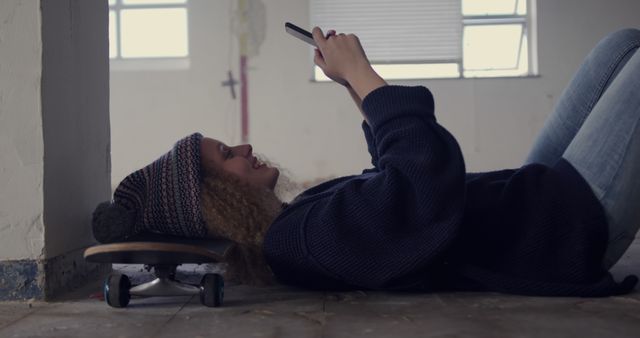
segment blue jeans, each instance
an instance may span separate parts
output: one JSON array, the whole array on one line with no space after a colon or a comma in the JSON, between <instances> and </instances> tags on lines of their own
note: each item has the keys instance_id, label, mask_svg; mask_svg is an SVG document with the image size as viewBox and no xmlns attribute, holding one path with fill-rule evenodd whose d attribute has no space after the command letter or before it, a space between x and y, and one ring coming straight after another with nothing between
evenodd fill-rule
<instances>
[{"instance_id":1,"label":"blue jeans","mask_svg":"<svg viewBox=\"0 0 640 338\"><path fill-rule=\"evenodd\" d=\"M598 43L585 60L557 103L555 110L548 118L525 162L545 164L551 166L561 157L569 161L588 183L605 210L609 228L608 246L603 263L607 270L617 262L633 241L640 224L640 52L636 52L640 45L640 30L626 29L611 34Z\"/></svg>"}]
</instances>

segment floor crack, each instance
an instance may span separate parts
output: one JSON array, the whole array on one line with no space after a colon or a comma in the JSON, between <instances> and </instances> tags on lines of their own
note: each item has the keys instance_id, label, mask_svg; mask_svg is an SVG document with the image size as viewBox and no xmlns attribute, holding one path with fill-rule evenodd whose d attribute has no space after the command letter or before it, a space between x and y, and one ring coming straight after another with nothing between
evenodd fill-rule
<instances>
[{"instance_id":1,"label":"floor crack","mask_svg":"<svg viewBox=\"0 0 640 338\"><path fill-rule=\"evenodd\" d=\"M326 306L327 294L325 291L323 294L323 300L322 309L323 313L327 314L326 313Z\"/></svg>"},{"instance_id":2,"label":"floor crack","mask_svg":"<svg viewBox=\"0 0 640 338\"><path fill-rule=\"evenodd\" d=\"M26 318L40 311L46 306L48 306L49 305L45 305L42 307L37 307L16 319L11 321L3 325L0 325L0 331L1 331L9 327ZM28 304L29 308L33 308L31 304Z\"/></svg>"},{"instance_id":3,"label":"floor crack","mask_svg":"<svg viewBox=\"0 0 640 338\"><path fill-rule=\"evenodd\" d=\"M174 313L161 325L158 328L150 337L157 337L159 334L177 315L179 313L183 310L185 306L191 302L195 296L196 295L192 295L187 301L182 304L178 310Z\"/></svg>"},{"instance_id":4,"label":"floor crack","mask_svg":"<svg viewBox=\"0 0 640 338\"><path fill-rule=\"evenodd\" d=\"M326 310L327 292L324 292L323 295L322 311L324 319L320 327L320 338L325 338L326 318L327 315Z\"/></svg>"}]
</instances>

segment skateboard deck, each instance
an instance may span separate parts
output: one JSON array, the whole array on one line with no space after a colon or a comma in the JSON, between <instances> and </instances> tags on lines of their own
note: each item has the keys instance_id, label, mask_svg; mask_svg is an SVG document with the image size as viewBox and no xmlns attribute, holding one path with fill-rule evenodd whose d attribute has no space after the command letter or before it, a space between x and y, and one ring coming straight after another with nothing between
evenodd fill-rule
<instances>
[{"instance_id":1,"label":"skateboard deck","mask_svg":"<svg viewBox=\"0 0 640 338\"><path fill-rule=\"evenodd\" d=\"M233 246L233 242L222 239L193 239L152 234L148 234L136 237L124 242L96 245L85 250L84 257L88 262L103 263L118 263L160 265L175 265L193 263L197 264L204 263L213 263L223 261L228 252Z\"/></svg>"}]
</instances>

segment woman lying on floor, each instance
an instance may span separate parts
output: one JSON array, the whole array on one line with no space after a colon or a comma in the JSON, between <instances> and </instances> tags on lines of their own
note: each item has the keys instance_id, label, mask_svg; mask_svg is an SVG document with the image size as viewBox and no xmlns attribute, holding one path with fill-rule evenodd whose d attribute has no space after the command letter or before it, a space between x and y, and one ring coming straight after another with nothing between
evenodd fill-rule
<instances>
[{"instance_id":1,"label":"woman lying on floor","mask_svg":"<svg viewBox=\"0 0 640 338\"><path fill-rule=\"evenodd\" d=\"M250 145L230 146L197 133L179 140L172 150L159 159L125 178L116 189L113 202L100 204L94 214L93 231L99 242L114 242L145 231L192 237L224 237L239 244L229 261L230 273L239 281L252 284L268 284L274 281L310 288L339 290L356 289L430 291L488 291L541 296L604 296L630 293L638 279L632 275L617 284L608 271L631 244L640 225L640 57L640 30L620 30L601 41L584 62L541 131L525 163L520 168L481 173L467 173L460 149L454 137L435 120L433 96L426 87L389 86L371 67L357 37L314 28L313 35L318 47L314 61L328 77L346 87L362 113L364 132L373 167L357 175L337 178L306 190L289 203L283 203L274 192L280 171L255 159Z\"/></svg>"}]
</instances>

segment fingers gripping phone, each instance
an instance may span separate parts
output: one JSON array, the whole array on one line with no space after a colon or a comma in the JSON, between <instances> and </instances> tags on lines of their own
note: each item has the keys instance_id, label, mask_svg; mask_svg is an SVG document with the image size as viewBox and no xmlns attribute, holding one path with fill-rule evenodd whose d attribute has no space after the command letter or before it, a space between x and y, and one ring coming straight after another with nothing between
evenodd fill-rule
<instances>
[{"instance_id":1,"label":"fingers gripping phone","mask_svg":"<svg viewBox=\"0 0 640 338\"><path fill-rule=\"evenodd\" d=\"M313 46L317 48L317 46L313 38L312 33L297 26L289 22L285 22L285 31L290 34L305 42L306 42Z\"/></svg>"}]
</instances>

